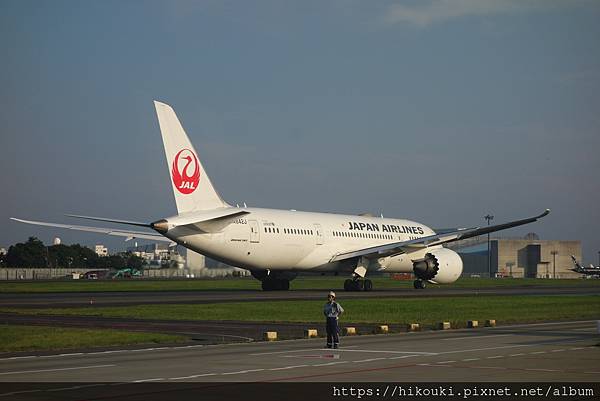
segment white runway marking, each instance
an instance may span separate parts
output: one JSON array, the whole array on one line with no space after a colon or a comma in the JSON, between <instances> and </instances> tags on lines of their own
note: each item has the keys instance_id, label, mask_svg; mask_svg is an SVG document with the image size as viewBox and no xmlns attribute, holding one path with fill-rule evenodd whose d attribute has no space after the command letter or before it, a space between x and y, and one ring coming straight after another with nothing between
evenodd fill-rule
<instances>
[{"instance_id":1,"label":"white runway marking","mask_svg":"<svg viewBox=\"0 0 600 401\"><path fill-rule=\"evenodd\" d=\"M524 370L532 371L536 371L551 372L560 372L560 370L547 369L535 368L529 368Z\"/></svg>"},{"instance_id":2,"label":"white runway marking","mask_svg":"<svg viewBox=\"0 0 600 401\"><path fill-rule=\"evenodd\" d=\"M163 378L153 378L151 379L144 379L133 381L133 383L141 383L146 382L159 381L166 380Z\"/></svg>"},{"instance_id":3,"label":"white runway marking","mask_svg":"<svg viewBox=\"0 0 600 401\"><path fill-rule=\"evenodd\" d=\"M104 386L105 384L101 383L103 384L95 384L87 385L75 386L59 388L55 388L46 390L45 391L49 392L64 391L73 390L90 387Z\"/></svg>"},{"instance_id":4,"label":"white runway marking","mask_svg":"<svg viewBox=\"0 0 600 401\"><path fill-rule=\"evenodd\" d=\"M117 366L113 364L106 364L104 365L100 365L84 366L78 367L60 368L52 369L34 370L22 371L4 372L0 373L0 375L10 375L14 374L33 373L49 372L58 371L76 370L91 369L97 368L112 367Z\"/></svg>"},{"instance_id":5,"label":"white runway marking","mask_svg":"<svg viewBox=\"0 0 600 401\"><path fill-rule=\"evenodd\" d=\"M373 358L371 359L357 360L351 361L355 363L370 362L375 361L389 359L387 358Z\"/></svg>"},{"instance_id":6,"label":"white runway marking","mask_svg":"<svg viewBox=\"0 0 600 401\"><path fill-rule=\"evenodd\" d=\"M109 354L116 353L139 352L144 351L167 350L181 350L189 348L197 348L206 347L206 345L187 345L189 346L169 347L146 348L142 349L130 349L114 350L100 351L80 353L68 353L48 355L32 355L13 357L4 358L0 358L0 361L19 359L34 358L52 358L69 356L90 355Z\"/></svg>"},{"instance_id":7,"label":"white runway marking","mask_svg":"<svg viewBox=\"0 0 600 401\"><path fill-rule=\"evenodd\" d=\"M288 366L284 367L274 368L268 369L272 371L285 370L291 369L304 367L308 367L310 365L296 365L292 366Z\"/></svg>"},{"instance_id":8,"label":"white runway marking","mask_svg":"<svg viewBox=\"0 0 600 401\"><path fill-rule=\"evenodd\" d=\"M342 364L348 363L348 361L341 361L337 362L333 362L320 364L311 365L314 366L329 366L333 365Z\"/></svg>"},{"instance_id":9,"label":"white runway marking","mask_svg":"<svg viewBox=\"0 0 600 401\"><path fill-rule=\"evenodd\" d=\"M12 357L1 359L0 360L1 361L9 360L26 359L35 358L38 356L20 356L18 357Z\"/></svg>"},{"instance_id":10,"label":"white runway marking","mask_svg":"<svg viewBox=\"0 0 600 401\"><path fill-rule=\"evenodd\" d=\"M206 373L206 374L188 375L190 376L177 377L169 378L169 380L177 380L193 378L209 376L214 376L217 374L215 373Z\"/></svg>"},{"instance_id":11,"label":"white runway marking","mask_svg":"<svg viewBox=\"0 0 600 401\"><path fill-rule=\"evenodd\" d=\"M503 326L504 329L518 328L527 327L546 326L559 325L570 325L575 324L590 323L594 323L595 325L596 320L587 320L585 321L580 321L560 322L538 323L513 325Z\"/></svg>"},{"instance_id":12,"label":"white runway marking","mask_svg":"<svg viewBox=\"0 0 600 401\"><path fill-rule=\"evenodd\" d=\"M377 353L400 354L404 354L425 355L438 355L435 353L428 352L406 351L400 351L378 350L366 350L354 349L350 349L344 348L346 349L337 349L336 352L348 352L371 353Z\"/></svg>"},{"instance_id":13,"label":"white runway marking","mask_svg":"<svg viewBox=\"0 0 600 401\"><path fill-rule=\"evenodd\" d=\"M333 349L325 348L311 348L309 349L288 350L286 351L276 351L272 352L254 353L248 355L253 356L274 355L280 354L293 353L303 352L314 351L323 351L334 352L334 350ZM349 348L354 347L356 346L349 346L345 348ZM339 349L336 349L335 352L339 351Z\"/></svg>"},{"instance_id":14,"label":"white runway marking","mask_svg":"<svg viewBox=\"0 0 600 401\"><path fill-rule=\"evenodd\" d=\"M390 357L387 359L396 360L394 359L399 359L410 358L420 356L418 355L401 355L403 356Z\"/></svg>"},{"instance_id":15,"label":"white runway marking","mask_svg":"<svg viewBox=\"0 0 600 401\"><path fill-rule=\"evenodd\" d=\"M451 338L441 339L444 341L462 340L465 339L475 339L482 338L486 339L494 337L514 336L513 335L513 334L499 334L495 335L478 335L459 337L455 338Z\"/></svg>"},{"instance_id":16,"label":"white runway marking","mask_svg":"<svg viewBox=\"0 0 600 401\"><path fill-rule=\"evenodd\" d=\"M458 350L441 352L436 354L431 354L434 355L450 354L455 353L472 352L479 351L492 350L503 349L521 347L531 347L536 345L538 344L516 344L518 345L502 346L496 347L480 348L472 349Z\"/></svg>"},{"instance_id":17,"label":"white runway marking","mask_svg":"<svg viewBox=\"0 0 600 401\"><path fill-rule=\"evenodd\" d=\"M36 390L28 390L12 392L0 394L0 397L7 396L15 395L20 394L31 393L43 391L39 389L34 389Z\"/></svg>"}]
</instances>

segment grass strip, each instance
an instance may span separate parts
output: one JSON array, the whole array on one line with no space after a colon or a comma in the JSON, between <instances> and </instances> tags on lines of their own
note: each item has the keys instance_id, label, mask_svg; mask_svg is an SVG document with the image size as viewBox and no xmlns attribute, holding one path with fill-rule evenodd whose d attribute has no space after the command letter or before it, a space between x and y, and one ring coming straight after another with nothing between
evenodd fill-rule
<instances>
[{"instance_id":1,"label":"grass strip","mask_svg":"<svg viewBox=\"0 0 600 401\"><path fill-rule=\"evenodd\" d=\"M229 278L225 279L156 280L148 279L114 280L99 280L48 281L32 282L0 282L0 293L51 293L62 292L147 291L188 291L211 290L260 290L261 286L259 281L251 278ZM505 278L496 279L476 278L461 278L455 283L448 285L428 285L430 289L451 288L499 288L516 286L523 287L593 287L600 286L600 280L564 279L527 279ZM342 289L345 277L300 277L291 282L291 290L320 289L324 290L335 289ZM388 277L373 277L372 281L376 289L412 288L413 284L412 280L395 280Z\"/></svg>"},{"instance_id":2,"label":"grass strip","mask_svg":"<svg viewBox=\"0 0 600 401\"><path fill-rule=\"evenodd\" d=\"M39 326L0 325L0 352L34 351L113 346L122 345L145 344L175 343L188 341L186 337L182 336L153 333L134 332L110 329L92 329L66 328Z\"/></svg>"},{"instance_id":3,"label":"grass strip","mask_svg":"<svg viewBox=\"0 0 600 401\"><path fill-rule=\"evenodd\" d=\"M540 296L505 296L425 298L353 299L338 299L346 311L341 322L403 324L415 322L425 326L432 326L441 321L450 321L454 327L464 327L467 320L478 320L495 319L500 323L514 323L547 321L600 319L600 296L593 295L579 296L572 295ZM74 315L139 319L190 320L229 320L275 322L321 322L324 301L311 301L242 302L206 304L167 304L114 307L55 308L33 309L0 308L0 312L8 312L26 314Z\"/></svg>"}]
</instances>

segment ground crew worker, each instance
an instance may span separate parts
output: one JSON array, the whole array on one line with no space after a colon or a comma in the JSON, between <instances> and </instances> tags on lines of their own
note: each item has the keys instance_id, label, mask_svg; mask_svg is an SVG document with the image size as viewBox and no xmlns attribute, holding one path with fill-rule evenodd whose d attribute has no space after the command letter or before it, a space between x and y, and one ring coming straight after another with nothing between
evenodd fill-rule
<instances>
[{"instance_id":1,"label":"ground crew worker","mask_svg":"<svg viewBox=\"0 0 600 401\"><path fill-rule=\"evenodd\" d=\"M338 318L344 311L341 305L335 302L335 293L331 290L328 295L328 301L324 307L324 314L326 318L327 346L327 348L338 348L339 344L339 335Z\"/></svg>"}]
</instances>

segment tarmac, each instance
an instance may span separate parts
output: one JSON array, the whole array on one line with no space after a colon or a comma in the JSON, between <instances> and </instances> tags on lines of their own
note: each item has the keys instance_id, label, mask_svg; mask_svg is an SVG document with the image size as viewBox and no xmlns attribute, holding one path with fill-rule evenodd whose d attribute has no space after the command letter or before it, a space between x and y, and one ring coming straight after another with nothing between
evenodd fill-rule
<instances>
[{"instance_id":1,"label":"tarmac","mask_svg":"<svg viewBox=\"0 0 600 401\"><path fill-rule=\"evenodd\" d=\"M515 325L502 327L343 337L339 349L324 348L323 338L269 342L238 343L225 345L193 345L81 352L71 352L48 355L31 354L11 357L0 357L0 382L48 382L65 383L92 382L108 384L118 382L140 383L147 382L305 382L452 382L456 381L481 382L536 382L540 381L575 382L597 382L600 377L600 340L595 321L573 321ZM9 395L7 391L0 390L0 398ZM26 388L33 391L35 383Z\"/></svg>"},{"instance_id":2,"label":"tarmac","mask_svg":"<svg viewBox=\"0 0 600 401\"><path fill-rule=\"evenodd\" d=\"M25 308L58 307L101 306L121 306L151 304L204 303L291 300L324 300L326 291L320 290L264 291L258 290L202 290L198 291L96 292L42 293L0 293L0 306ZM381 298L399 297L404 298L423 298L457 296L502 296L525 295L600 295L600 286L578 287L543 287L513 286L507 287L477 289L448 287L444 288L427 288L423 290L416 290L412 288L400 288L388 290L378 289L367 292L351 292L339 291L344 299Z\"/></svg>"},{"instance_id":3,"label":"tarmac","mask_svg":"<svg viewBox=\"0 0 600 401\"><path fill-rule=\"evenodd\" d=\"M600 335L595 321L550 322L442 331L402 332L392 334L349 336L343 338L339 349L324 348L324 338L260 342L264 331L277 330L280 338L299 338L308 324L229 321L189 321L145 320L73 316L33 316L1 313L1 323L71 327L107 327L138 331L148 331L187 335L194 341L181 345L116 347L78 350L0 354L0 399L22 400L141 399L181 398L188 393L195 400L199 390L215 397L203 399L223 399L223 391L234 391L232 398L249 391L267 391L292 401L294 389L245 388L222 387L227 384L316 383L308 390L321 391L320 383L383 383L528 382L586 382L597 385L600 377ZM0 305L7 307L47 307L140 305L154 303L191 303L323 299L323 290L301 290L285 292L240 291L108 292L37 294L0 294ZM600 287L570 288L566 287L550 288L509 287L492 289L474 289L440 288L417 291L410 289L378 290L368 293L344 293L344 298L383 297L412 297L546 295L574 294L579 295L600 294ZM371 332L373 326L357 325L360 334ZM404 328L391 326L392 331L404 331ZM318 324L317 328L322 335L324 326ZM305 386L296 395L307 391Z\"/></svg>"}]
</instances>

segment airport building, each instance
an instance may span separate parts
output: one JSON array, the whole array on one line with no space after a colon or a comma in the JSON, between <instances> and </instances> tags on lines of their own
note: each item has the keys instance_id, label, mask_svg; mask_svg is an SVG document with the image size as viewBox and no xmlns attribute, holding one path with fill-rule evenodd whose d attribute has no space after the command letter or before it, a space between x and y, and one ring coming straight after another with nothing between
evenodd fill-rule
<instances>
[{"instance_id":1,"label":"airport building","mask_svg":"<svg viewBox=\"0 0 600 401\"><path fill-rule=\"evenodd\" d=\"M580 261L582 252L581 241L547 240L542 240L533 232L522 238L491 238L489 255L487 245L487 235L447 244L447 247L457 251L463 260L463 277L470 277L475 276L487 277L548 278L580 278L581 274L571 271L573 264L570 256L573 255Z\"/></svg>"}]
</instances>

